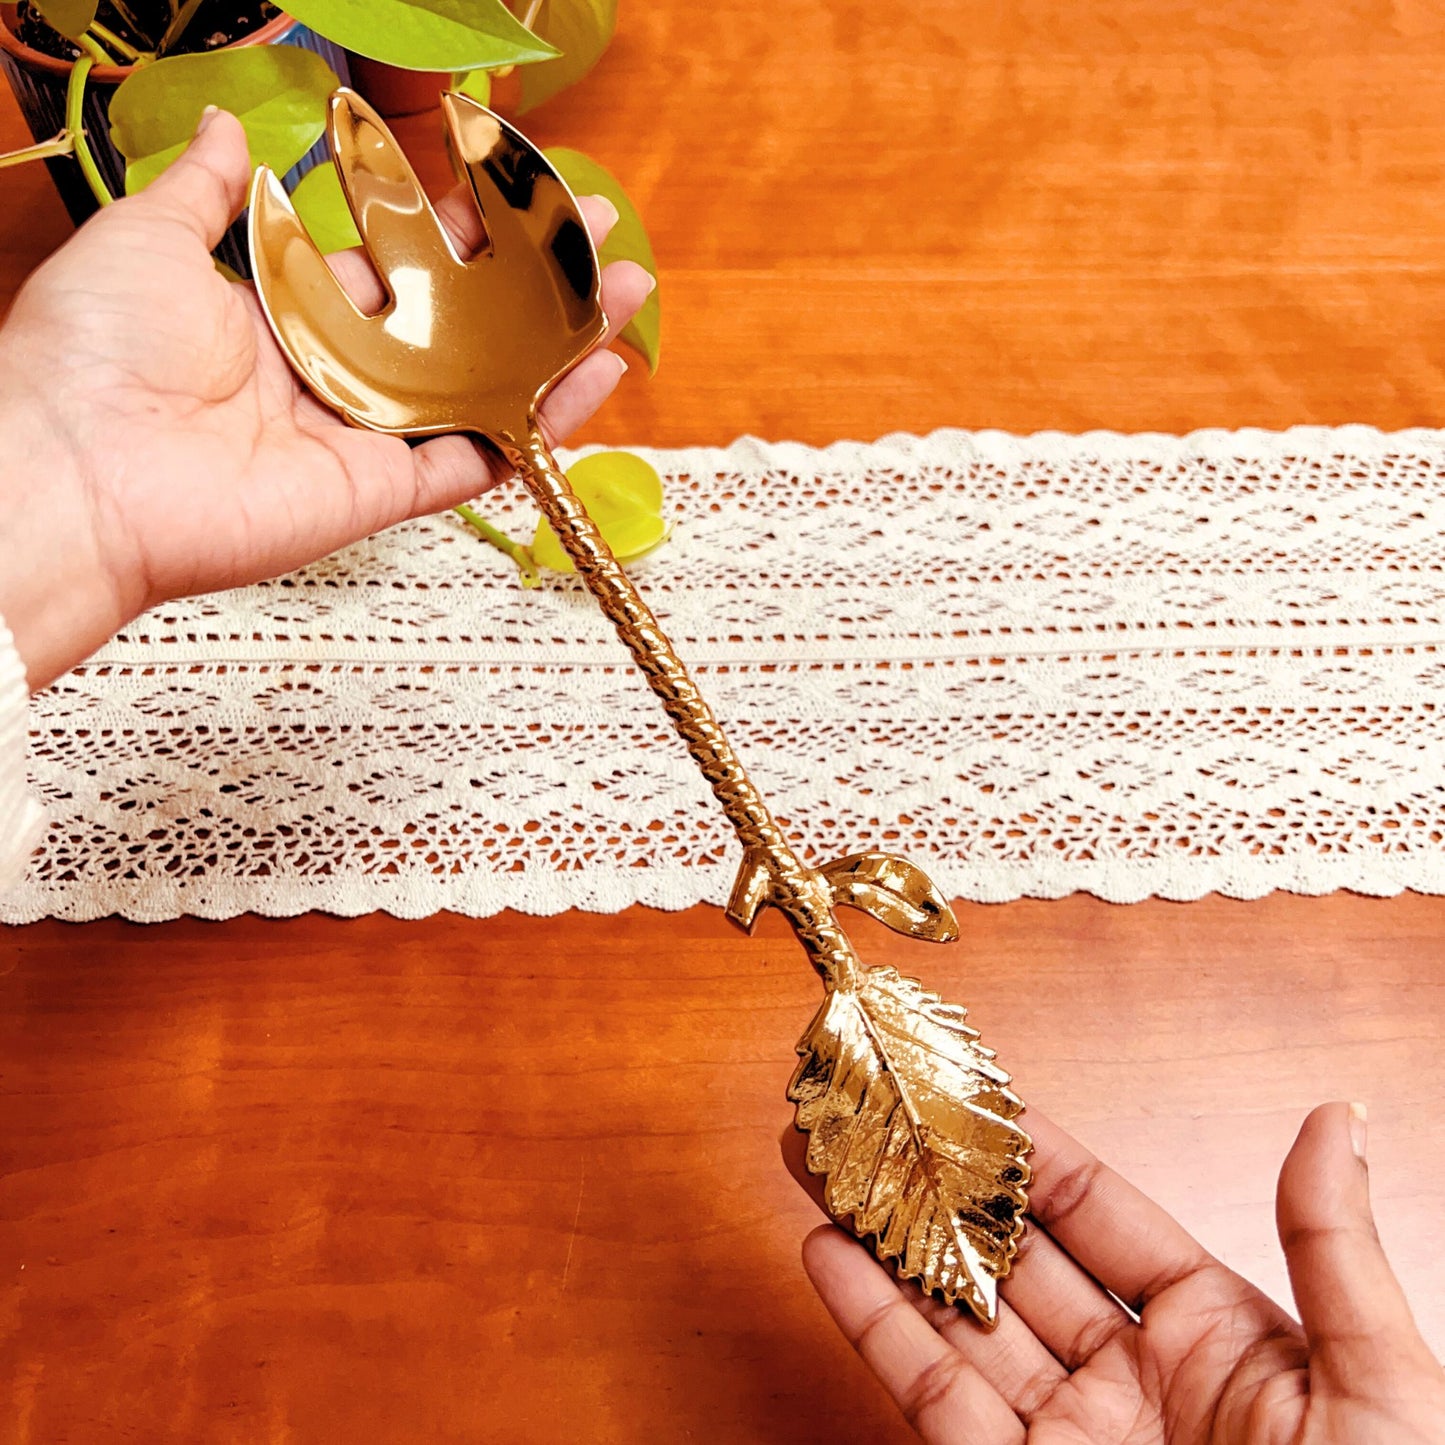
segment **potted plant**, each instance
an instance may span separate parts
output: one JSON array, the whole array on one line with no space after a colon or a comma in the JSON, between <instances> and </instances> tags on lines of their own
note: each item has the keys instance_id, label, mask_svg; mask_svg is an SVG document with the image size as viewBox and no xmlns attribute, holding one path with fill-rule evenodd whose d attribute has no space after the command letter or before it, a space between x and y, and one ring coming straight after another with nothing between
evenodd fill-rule
<instances>
[{"instance_id":1,"label":"potted plant","mask_svg":"<svg viewBox=\"0 0 1445 1445\"><path fill-rule=\"evenodd\" d=\"M272 82L318 91L350 79L347 53L265 0L240 0L219 16L194 0L78 0L21 0L21 4L0 4L0 62L37 144L0 159L0 166L44 158L68 211L77 223L127 187L127 159L111 140L109 114L113 98L140 68L162 57L191 58L224 53L222 87L234 94L235 83L224 84L224 76L251 75L253 88ZM292 184L327 156L319 131L285 161ZM220 259L237 271L244 269L244 237L234 232L217 251ZM177 82L174 102L181 105L188 86ZM156 171L134 177L128 189L135 190Z\"/></svg>"},{"instance_id":2,"label":"potted plant","mask_svg":"<svg viewBox=\"0 0 1445 1445\"><path fill-rule=\"evenodd\" d=\"M46 160L73 219L79 223L97 207L143 188L185 148L206 105L215 105L239 116L254 159L286 178L295 206L323 251L356 245L358 238L323 141L328 94L350 78L353 61L371 90L393 114L437 101L441 88L452 85L486 102L492 77L519 69L520 107L524 112L582 77L603 53L615 28L616 0L517 0L517 14L500 0L367 0L293 0L284 14L269 0L21 0L0 5L0 59L36 144L0 157L0 168L32 160ZM638 459L619 454L616 463L590 458L578 481L616 521L609 527L634 554L665 536L655 475ZM558 148L547 155L576 193L606 195L620 217L602 249L602 260L632 259L656 276L652 250L637 212L612 174L579 151ZM515 559L529 581L557 552L540 533L531 549L501 537L473 512L462 509L471 526ZM656 289L622 336L657 369L660 309ZM244 231L239 221L216 251L218 263L237 275L250 274Z\"/></svg>"},{"instance_id":3,"label":"potted plant","mask_svg":"<svg viewBox=\"0 0 1445 1445\"><path fill-rule=\"evenodd\" d=\"M298 210L322 243L355 244L331 167L322 167L326 97L350 76L350 56L370 63L373 78L421 75L425 89L444 81L486 101L492 75L520 68L521 110L536 105L586 74L604 50L615 27L616 0L518 0L520 16L499 0L469 0L465 7L438 0L294 0L285 14L268 0L24 0L0 5L0 59L36 144L0 158L0 167L37 159L46 161L76 222L114 197L142 189L186 145L205 106L213 104L236 114L245 126L253 157L288 179ZM638 215L613 176L578 152L560 149L550 157L574 189L605 194L623 218L605 249L604 260L627 256L655 274L655 263ZM659 303L655 292L624 336L656 369ZM244 237L235 228L216 255L236 273L248 273Z\"/></svg>"}]
</instances>

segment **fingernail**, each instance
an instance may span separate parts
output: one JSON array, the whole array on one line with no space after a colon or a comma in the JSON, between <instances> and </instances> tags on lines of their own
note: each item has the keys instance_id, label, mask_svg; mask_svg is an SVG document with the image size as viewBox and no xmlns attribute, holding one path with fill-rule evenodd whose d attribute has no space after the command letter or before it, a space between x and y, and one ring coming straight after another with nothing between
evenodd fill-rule
<instances>
[{"instance_id":1,"label":"fingernail","mask_svg":"<svg viewBox=\"0 0 1445 1445\"><path fill-rule=\"evenodd\" d=\"M213 104L209 104L203 109L194 134L198 136L204 132L219 112L219 107Z\"/></svg>"},{"instance_id":2,"label":"fingernail","mask_svg":"<svg viewBox=\"0 0 1445 1445\"><path fill-rule=\"evenodd\" d=\"M610 216L609 224L615 225L619 218L619 211L613 202L604 195L594 195L591 199L595 204L604 209Z\"/></svg>"},{"instance_id":3,"label":"fingernail","mask_svg":"<svg viewBox=\"0 0 1445 1445\"><path fill-rule=\"evenodd\" d=\"M627 372L629 368L629 363L620 355L616 353L611 353L618 366L618 374L619 378Z\"/></svg>"},{"instance_id":4,"label":"fingernail","mask_svg":"<svg viewBox=\"0 0 1445 1445\"><path fill-rule=\"evenodd\" d=\"M1351 1102L1349 1106L1349 1130L1352 1149L1358 1159L1365 1160L1368 1128L1367 1123L1367 1110L1364 1103Z\"/></svg>"},{"instance_id":5,"label":"fingernail","mask_svg":"<svg viewBox=\"0 0 1445 1445\"><path fill-rule=\"evenodd\" d=\"M650 297L657 287L657 277L651 273L647 273L648 277L648 285L645 295Z\"/></svg>"}]
</instances>

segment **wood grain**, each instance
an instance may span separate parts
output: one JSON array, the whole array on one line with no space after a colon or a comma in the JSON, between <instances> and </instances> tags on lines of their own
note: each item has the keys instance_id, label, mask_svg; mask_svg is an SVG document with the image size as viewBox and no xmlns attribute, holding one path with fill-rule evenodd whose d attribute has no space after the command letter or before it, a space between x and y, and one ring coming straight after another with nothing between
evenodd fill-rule
<instances>
[{"instance_id":1,"label":"wood grain","mask_svg":"<svg viewBox=\"0 0 1445 1445\"><path fill-rule=\"evenodd\" d=\"M811 1211L775 1160L792 1051L817 989L776 920L750 941L701 908L677 915L260 921L31 926L0 936L0 1441L876 1441L908 1438L808 1292L795 1260ZM722 443L743 432L818 442L944 425L1133 429L1306 422L1438 423L1445 390L1445 20L1426 2L1161 5L1052 0L1029 6L718 3L624 6L621 38L592 79L527 122L542 142L581 144L621 176L648 218L664 273L665 363L653 382L634 374L588 435L613 442ZM1113 908L1088 898L964 909L965 944L937 954L869 929L868 956L913 968L968 1003L1027 1097L1139 1179L1232 1264L1283 1291L1269 1208L1277 1166L1305 1109L1328 1096L1368 1099L1379 1222L1436 1348L1445 1346L1438 1234L1445 1155L1445 903L1284 897ZM0 190L0 305L67 230L43 172L7 172ZM426 118L402 127L437 180L443 168ZM20 143L20 123L2 97L0 148Z\"/></svg>"},{"instance_id":2,"label":"wood grain","mask_svg":"<svg viewBox=\"0 0 1445 1445\"><path fill-rule=\"evenodd\" d=\"M748 941L710 910L543 924L529 918L195 923L26 928L0 995L7 1163L0 1276L13 1291L0 1332L0 1377L11 1382L11 1440L117 1439L129 1421L150 1440L875 1440L908 1438L808 1293L795 1261L813 1210L777 1164L792 1043L817 1005L817 987L776 919ZM935 953L866 925L866 956L916 968L972 1009L1029 1098L1131 1172L1234 1265L1282 1289L1269 1203L1276 1168L1308 1104L1333 1095L1374 1101L1374 1184L1384 1239L1407 1262L1416 1303L1437 1337L1445 990L1434 956L1441 912L1435 900L1280 899L1112 908L1090 899L964 909L965 944Z\"/></svg>"}]
</instances>

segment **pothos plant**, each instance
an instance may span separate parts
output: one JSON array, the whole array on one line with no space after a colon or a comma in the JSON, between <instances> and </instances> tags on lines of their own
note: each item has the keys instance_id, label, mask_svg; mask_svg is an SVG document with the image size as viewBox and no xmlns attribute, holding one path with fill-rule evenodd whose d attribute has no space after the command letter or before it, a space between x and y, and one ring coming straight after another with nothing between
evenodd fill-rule
<instances>
[{"instance_id":1,"label":"pothos plant","mask_svg":"<svg viewBox=\"0 0 1445 1445\"><path fill-rule=\"evenodd\" d=\"M285 176L324 134L327 99L340 81L323 58L298 46L227 43L281 13L269 0L25 0L20 18L53 55L72 59L63 132L50 140L0 157L0 166L72 154L100 206L114 201L96 163L83 120L87 82L96 64L130 67L108 107L109 138L125 161L125 191L134 195L161 173L186 147L204 109L211 104L236 114L246 131L252 159ZM287 0L286 14L345 50L397 68L447 74L453 87L487 104L493 79L518 69L523 113L585 76L607 47L615 28L617 0L513 0L514 8L495 0ZM658 546L667 534L660 479L646 462L630 453L602 452L581 459L568 473L622 562ZM576 193L605 195L620 217L601 249L601 260L632 259L656 276L654 254L639 215L614 175L579 151L555 147L546 155ZM292 190L293 202L323 252L359 245L360 241L333 166L309 169ZM544 520L528 545L509 539L468 506L456 510L479 535L515 560L525 585L536 585L541 570L572 571L571 564ZM654 373L659 359L660 303L656 288L621 337L638 350Z\"/></svg>"}]
</instances>

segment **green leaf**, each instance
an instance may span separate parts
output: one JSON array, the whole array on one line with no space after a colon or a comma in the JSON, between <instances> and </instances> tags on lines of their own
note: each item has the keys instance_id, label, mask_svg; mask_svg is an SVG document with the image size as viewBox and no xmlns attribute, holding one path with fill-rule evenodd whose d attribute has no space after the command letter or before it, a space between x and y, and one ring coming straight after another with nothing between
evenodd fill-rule
<instances>
[{"instance_id":1,"label":"green leaf","mask_svg":"<svg viewBox=\"0 0 1445 1445\"><path fill-rule=\"evenodd\" d=\"M537 34L561 52L560 57L527 69L521 76L521 111L526 112L582 78L596 63L612 38L616 23L617 0L543 0L534 25Z\"/></svg>"},{"instance_id":2,"label":"green leaf","mask_svg":"<svg viewBox=\"0 0 1445 1445\"><path fill-rule=\"evenodd\" d=\"M454 77L453 88L463 94L485 106L490 105L491 99L492 81L490 72L484 69L459 72Z\"/></svg>"},{"instance_id":3,"label":"green leaf","mask_svg":"<svg viewBox=\"0 0 1445 1445\"><path fill-rule=\"evenodd\" d=\"M241 46L163 59L136 69L116 91L109 108L111 138L127 159L126 188L129 195L139 191L176 159L189 143L204 107L212 103L237 115L245 129L253 163L265 163L280 175L290 169L324 132L327 97L340 82L327 64L315 54L295 46Z\"/></svg>"},{"instance_id":4,"label":"green leaf","mask_svg":"<svg viewBox=\"0 0 1445 1445\"><path fill-rule=\"evenodd\" d=\"M449 71L525 64L555 58L557 50L522 25L500 0L287 0L285 8L294 18L343 47L386 64L424 71Z\"/></svg>"},{"instance_id":5,"label":"green leaf","mask_svg":"<svg viewBox=\"0 0 1445 1445\"><path fill-rule=\"evenodd\" d=\"M657 269L651 245L636 209L614 176L598 163L580 152L565 148L551 148L544 153L576 195L598 194L607 197L617 207L619 219L600 250L602 264L625 258L637 262L656 279ZM656 372L660 354L660 290L660 286L652 292L635 318L622 332L622 339L635 347L646 360L651 374Z\"/></svg>"},{"instance_id":6,"label":"green leaf","mask_svg":"<svg viewBox=\"0 0 1445 1445\"><path fill-rule=\"evenodd\" d=\"M46 22L55 30L69 39L76 40L95 20L99 0L33 0L34 6Z\"/></svg>"},{"instance_id":7,"label":"green leaf","mask_svg":"<svg viewBox=\"0 0 1445 1445\"><path fill-rule=\"evenodd\" d=\"M333 164L323 163L310 170L293 189L291 198L296 210L319 249L325 254L360 246L361 239Z\"/></svg>"},{"instance_id":8,"label":"green leaf","mask_svg":"<svg viewBox=\"0 0 1445 1445\"><path fill-rule=\"evenodd\" d=\"M568 479L620 562L632 561L659 546L670 530L662 515L663 491L661 480L654 468L640 457L628 452L614 451L593 454L578 460L567 471ZM560 572L573 572L574 566L544 518L538 524L531 549L534 560L543 567Z\"/></svg>"}]
</instances>

